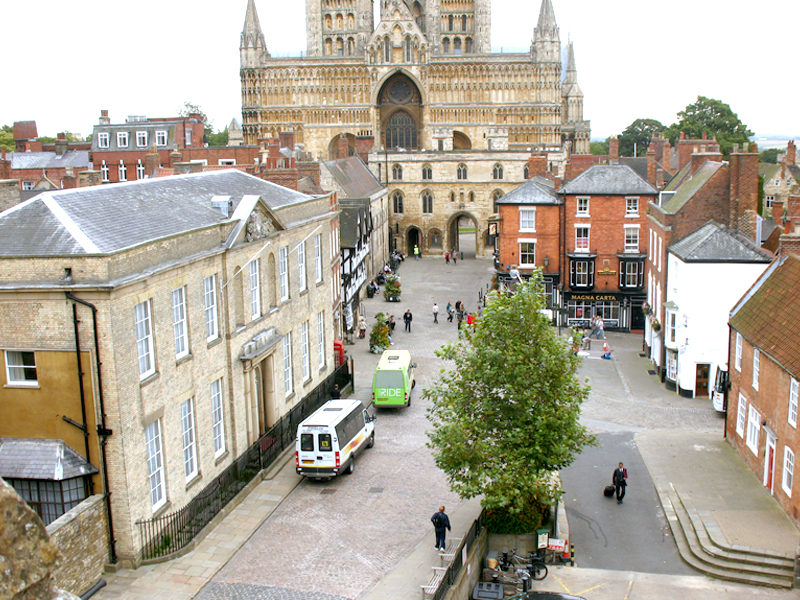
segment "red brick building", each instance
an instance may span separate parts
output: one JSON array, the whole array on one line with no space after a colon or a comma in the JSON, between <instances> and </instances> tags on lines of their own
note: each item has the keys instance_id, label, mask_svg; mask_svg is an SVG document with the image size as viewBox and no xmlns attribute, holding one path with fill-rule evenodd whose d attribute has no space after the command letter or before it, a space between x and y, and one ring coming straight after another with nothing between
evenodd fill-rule
<instances>
[{"instance_id":1,"label":"red brick building","mask_svg":"<svg viewBox=\"0 0 800 600\"><path fill-rule=\"evenodd\" d=\"M563 306L567 309L565 325L587 327L593 315L602 316L607 329L641 329L645 323L641 305L645 299L644 263L648 253L647 219L646 208L657 196L656 189L639 176L628 165L594 165L561 187L557 192L563 199L563 236L561 274L564 289Z\"/></svg>"},{"instance_id":2,"label":"red brick building","mask_svg":"<svg viewBox=\"0 0 800 600\"><path fill-rule=\"evenodd\" d=\"M798 415L798 390L800 378L800 257L792 254L777 258L732 311L730 318L729 369L730 386L726 419L726 438L796 524L800 524L800 489L794 489L794 474L800 443L797 427Z\"/></svg>"}]
</instances>

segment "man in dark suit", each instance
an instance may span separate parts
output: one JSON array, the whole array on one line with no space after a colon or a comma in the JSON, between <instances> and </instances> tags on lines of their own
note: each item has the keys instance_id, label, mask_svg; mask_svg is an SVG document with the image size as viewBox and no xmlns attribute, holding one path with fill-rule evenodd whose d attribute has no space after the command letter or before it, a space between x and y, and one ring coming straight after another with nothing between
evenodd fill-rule
<instances>
[{"instance_id":1,"label":"man in dark suit","mask_svg":"<svg viewBox=\"0 0 800 600\"><path fill-rule=\"evenodd\" d=\"M622 504L626 489L627 472L621 461L618 468L614 470L613 477L613 483L615 487L615 491L618 504Z\"/></svg>"}]
</instances>

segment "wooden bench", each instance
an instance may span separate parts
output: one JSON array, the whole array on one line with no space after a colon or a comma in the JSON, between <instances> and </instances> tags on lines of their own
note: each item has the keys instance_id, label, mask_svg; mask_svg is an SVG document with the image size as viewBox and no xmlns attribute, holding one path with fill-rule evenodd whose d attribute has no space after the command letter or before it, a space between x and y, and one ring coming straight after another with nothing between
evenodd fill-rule
<instances>
[{"instance_id":1,"label":"wooden bench","mask_svg":"<svg viewBox=\"0 0 800 600\"><path fill-rule=\"evenodd\" d=\"M462 538L450 538L447 546L445 550L439 553L443 566L446 563L452 563L458 551L462 541Z\"/></svg>"},{"instance_id":2,"label":"wooden bench","mask_svg":"<svg viewBox=\"0 0 800 600\"><path fill-rule=\"evenodd\" d=\"M423 600L428 596L432 596L436 593L444 578L447 571L447 567L432 567L433 573L431 580L428 584L421 584L423 596Z\"/></svg>"}]
</instances>

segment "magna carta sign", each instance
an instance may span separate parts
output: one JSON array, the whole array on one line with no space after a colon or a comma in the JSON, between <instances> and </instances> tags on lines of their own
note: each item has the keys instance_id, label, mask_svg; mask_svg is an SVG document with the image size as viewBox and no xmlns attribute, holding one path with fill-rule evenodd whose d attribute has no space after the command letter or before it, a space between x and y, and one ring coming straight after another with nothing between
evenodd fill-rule
<instances>
[{"instance_id":1,"label":"magna carta sign","mask_svg":"<svg viewBox=\"0 0 800 600\"><path fill-rule=\"evenodd\" d=\"M617 297L613 295L602 295L580 294L573 294L569 299L576 301L583 301L606 302L610 302L617 301Z\"/></svg>"}]
</instances>

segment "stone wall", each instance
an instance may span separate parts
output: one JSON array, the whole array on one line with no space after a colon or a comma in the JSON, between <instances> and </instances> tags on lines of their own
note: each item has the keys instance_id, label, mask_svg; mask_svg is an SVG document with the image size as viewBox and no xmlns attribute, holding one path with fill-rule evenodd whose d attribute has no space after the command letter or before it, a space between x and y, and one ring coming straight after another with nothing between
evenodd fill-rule
<instances>
[{"instance_id":1,"label":"stone wall","mask_svg":"<svg viewBox=\"0 0 800 600\"><path fill-rule=\"evenodd\" d=\"M466 561L459 573L454 584L446 594L445 600L454 600L464 598L472 598L472 591L477 583L481 580L481 576L484 560L489 550L489 536L488 531L485 527L478 536L473 544Z\"/></svg>"},{"instance_id":2,"label":"stone wall","mask_svg":"<svg viewBox=\"0 0 800 600\"><path fill-rule=\"evenodd\" d=\"M0 212L4 211L20 202L20 198L19 181L15 179L5 179L0 181Z\"/></svg>"},{"instance_id":3,"label":"stone wall","mask_svg":"<svg viewBox=\"0 0 800 600\"><path fill-rule=\"evenodd\" d=\"M101 578L105 565L108 561L108 524L102 495L96 494L62 516L47 527L51 540L57 547L61 555L52 574L57 586L76 595L82 595Z\"/></svg>"}]
</instances>

